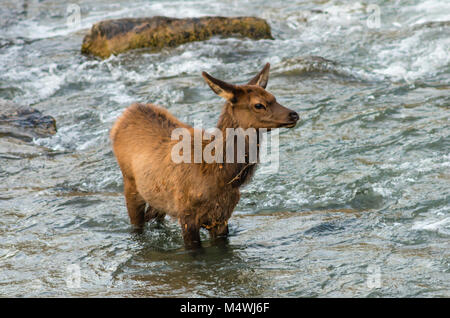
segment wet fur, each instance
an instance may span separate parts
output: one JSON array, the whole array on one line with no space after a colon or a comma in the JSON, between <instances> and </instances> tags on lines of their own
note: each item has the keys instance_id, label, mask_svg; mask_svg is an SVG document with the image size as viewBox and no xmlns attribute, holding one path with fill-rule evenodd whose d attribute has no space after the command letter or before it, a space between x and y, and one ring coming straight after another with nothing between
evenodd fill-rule
<instances>
[{"instance_id":1,"label":"wet fur","mask_svg":"<svg viewBox=\"0 0 450 318\"><path fill-rule=\"evenodd\" d=\"M206 164L174 163L171 159L171 149L179 141L170 139L172 129L184 127L193 131L193 128L179 121L164 109L151 104L134 104L128 108L115 124L111 132L111 136L115 154L123 175L126 201L131 223L138 227L142 226L145 221L145 203L149 204L147 221L152 218L149 214L161 217L166 214L179 219L185 236L190 232L197 232L202 227L218 224L224 224L219 228L211 230L213 236L226 234L227 230L225 223L230 217L240 197L237 186L243 183L246 178L242 178L237 183L227 184L243 164ZM191 235L190 240L199 240L198 235Z\"/></svg>"},{"instance_id":2,"label":"wet fur","mask_svg":"<svg viewBox=\"0 0 450 318\"><path fill-rule=\"evenodd\" d=\"M199 231L201 227L208 229L212 238L228 234L228 220L240 199L239 187L249 181L257 164L241 163L176 163L172 161L171 154L172 149L180 140L171 140L172 131L176 128L190 129L191 145L193 147L194 128L178 120L166 110L153 104L133 104L125 110L115 123L110 134L114 152L123 175L125 199L131 223L138 228L142 228L145 222L155 218L162 219L166 214L179 220L186 246L200 246ZM249 83L253 85L233 86L212 78L220 87L214 88L230 97L224 106L217 125L225 137L226 128L251 127L257 128L260 123L248 109L248 105L255 99L274 106L269 115L272 119L272 127L279 127L281 120L285 120L286 114L292 111L276 103L274 97L259 86L254 85L261 76L268 72L268 65ZM211 141L203 140L203 148ZM264 86L267 82L267 74Z\"/></svg>"}]
</instances>

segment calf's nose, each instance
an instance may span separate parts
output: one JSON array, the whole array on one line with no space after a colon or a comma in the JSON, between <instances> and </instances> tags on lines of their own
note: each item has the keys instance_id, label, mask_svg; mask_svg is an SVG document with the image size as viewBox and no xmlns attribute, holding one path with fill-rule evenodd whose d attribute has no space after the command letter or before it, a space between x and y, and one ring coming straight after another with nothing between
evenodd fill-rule
<instances>
[{"instance_id":1,"label":"calf's nose","mask_svg":"<svg viewBox=\"0 0 450 318\"><path fill-rule=\"evenodd\" d=\"M299 120L299 116L297 112L293 111L289 113L289 118L293 121L297 121Z\"/></svg>"}]
</instances>

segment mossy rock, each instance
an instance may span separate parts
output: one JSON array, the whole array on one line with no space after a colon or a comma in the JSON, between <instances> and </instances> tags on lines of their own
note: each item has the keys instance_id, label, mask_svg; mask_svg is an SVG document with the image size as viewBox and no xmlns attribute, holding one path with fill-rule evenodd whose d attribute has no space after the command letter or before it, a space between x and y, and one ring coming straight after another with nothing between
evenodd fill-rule
<instances>
[{"instance_id":1,"label":"mossy rock","mask_svg":"<svg viewBox=\"0 0 450 318\"><path fill-rule=\"evenodd\" d=\"M82 53L95 55L101 58L107 58L112 54L116 55L129 50L140 48L149 48L158 50L167 47L172 47L189 42L206 40L214 36L233 37L238 36L247 37L253 39L273 39L269 25L265 20L254 17L236 17L232 18L224 17L212 17L190 18L179 19L166 17L157 16L148 18L127 18L101 21L93 25L90 31L84 38L81 49Z\"/></svg>"}]
</instances>

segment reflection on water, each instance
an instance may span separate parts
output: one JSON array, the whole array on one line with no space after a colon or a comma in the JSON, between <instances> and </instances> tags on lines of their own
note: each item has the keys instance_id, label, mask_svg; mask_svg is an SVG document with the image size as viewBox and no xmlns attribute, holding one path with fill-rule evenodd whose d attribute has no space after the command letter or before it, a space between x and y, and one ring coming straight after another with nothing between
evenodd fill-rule
<instances>
[{"instance_id":1,"label":"reflection on water","mask_svg":"<svg viewBox=\"0 0 450 318\"><path fill-rule=\"evenodd\" d=\"M169 295L179 296L188 295L194 296L237 297L254 297L267 294L270 282L266 282L264 276L255 272L254 267L259 265L250 259L246 259L245 251L236 246L231 246L225 243L217 245L208 243L201 251L186 251L181 245L178 232L167 234L167 236L177 236L171 240L177 241L178 248L167 250L161 250L161 246L166 247L168 239L166 235L150 242L144 238L139 238L142 244L142 249L132 257L119 269L113 274L116 282L131 280L143 288L132 292L133 295L151 297Z\"/></svg>"},{"instance_id":2,"label":"reflection on water","mask_svg":"<svg viewBox=\"0 0 450 318\"><path fill-rule=\"evenodd\" d=\"M382 18L379 28L367 27L367 2L343 3L332 1L263 1L256 7L251 1L133 1L72 1L80 7L81 23L67 27L67 4L59 1L3 1L0 10L0 97L36 108L57 120L58 132L52 137L21 140L9 135L0 136L0 286L1 296L194 296L367 297L450 296L450 215L449 73L450 57L448 4L438 0L398 2L378 1ZM221 104L200 77L203 70L231 82L244 83L268 61L272 66L268 88L282 104L300 113L301 122L295 129L280 129L280 170L274 174L256 173L253 181L243 189L241 200L230 222L230 236L226 245L213 242L203 232L204 248L200 254L185 251L178 224L167 218L163 224L150 224L141 236L131 231L122 194L122 179L107 136L114 120L132 102L152 102L168 108L174 115L192 124L199 119L209 127L217 122ZM79 54L83 36L93 23L108 18L162 15L185 17L208 15L242 16L242 12L268 19L275 40L224 39L216 38L156 52L138 50L102 61Z\"/></svg>"}]
</instances>

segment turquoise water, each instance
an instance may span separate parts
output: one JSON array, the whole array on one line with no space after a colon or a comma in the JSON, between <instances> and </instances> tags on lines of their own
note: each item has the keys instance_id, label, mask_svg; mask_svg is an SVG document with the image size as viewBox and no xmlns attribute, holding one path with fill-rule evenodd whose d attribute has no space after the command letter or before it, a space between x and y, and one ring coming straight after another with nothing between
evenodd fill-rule
<instances>
[{"instance_id":1,"label":"turquoise water","mask_svg":"<svg viewBox=\"0 0 450 318\"><path fill-rule=\"evenodd\" d=\"M327 1L157 1L72 1L75 7L56 1L2 1L0 8L0 98L30 105L57 119L58 134L28 142L8 137L0 138L0 296L129 296L308 297L450 297L450 127L449 123L450 89L450 3L436 0L359 2ZM194 256L185 251L178 224L167 218L163 225L150 224L142 236L131 231L123 197L121 174L112 153L108 133L114 121L131 102L152 102L166 107L179 118L191 123L201 119L206 126L214 126L223 102L212 93L201 77L202 70L233 83L245 83L268 61L272 66L268 89L284 105L300 113L301 121L295 129L280 129L280 171L267 175L258 170L252 182L242 190L242 198L230 221L229 245L216 247L203 232L204 254ZM260 40L215 38L157 52L138 50L102 61L79 54L83 37L92 24L102 19L157 15L188 17L208 15L254 15L268 20L275 40ZM74 267L80 281L70 284ZM78 7L81 20L72 18Z\"/></svg>"}]
</instances>

